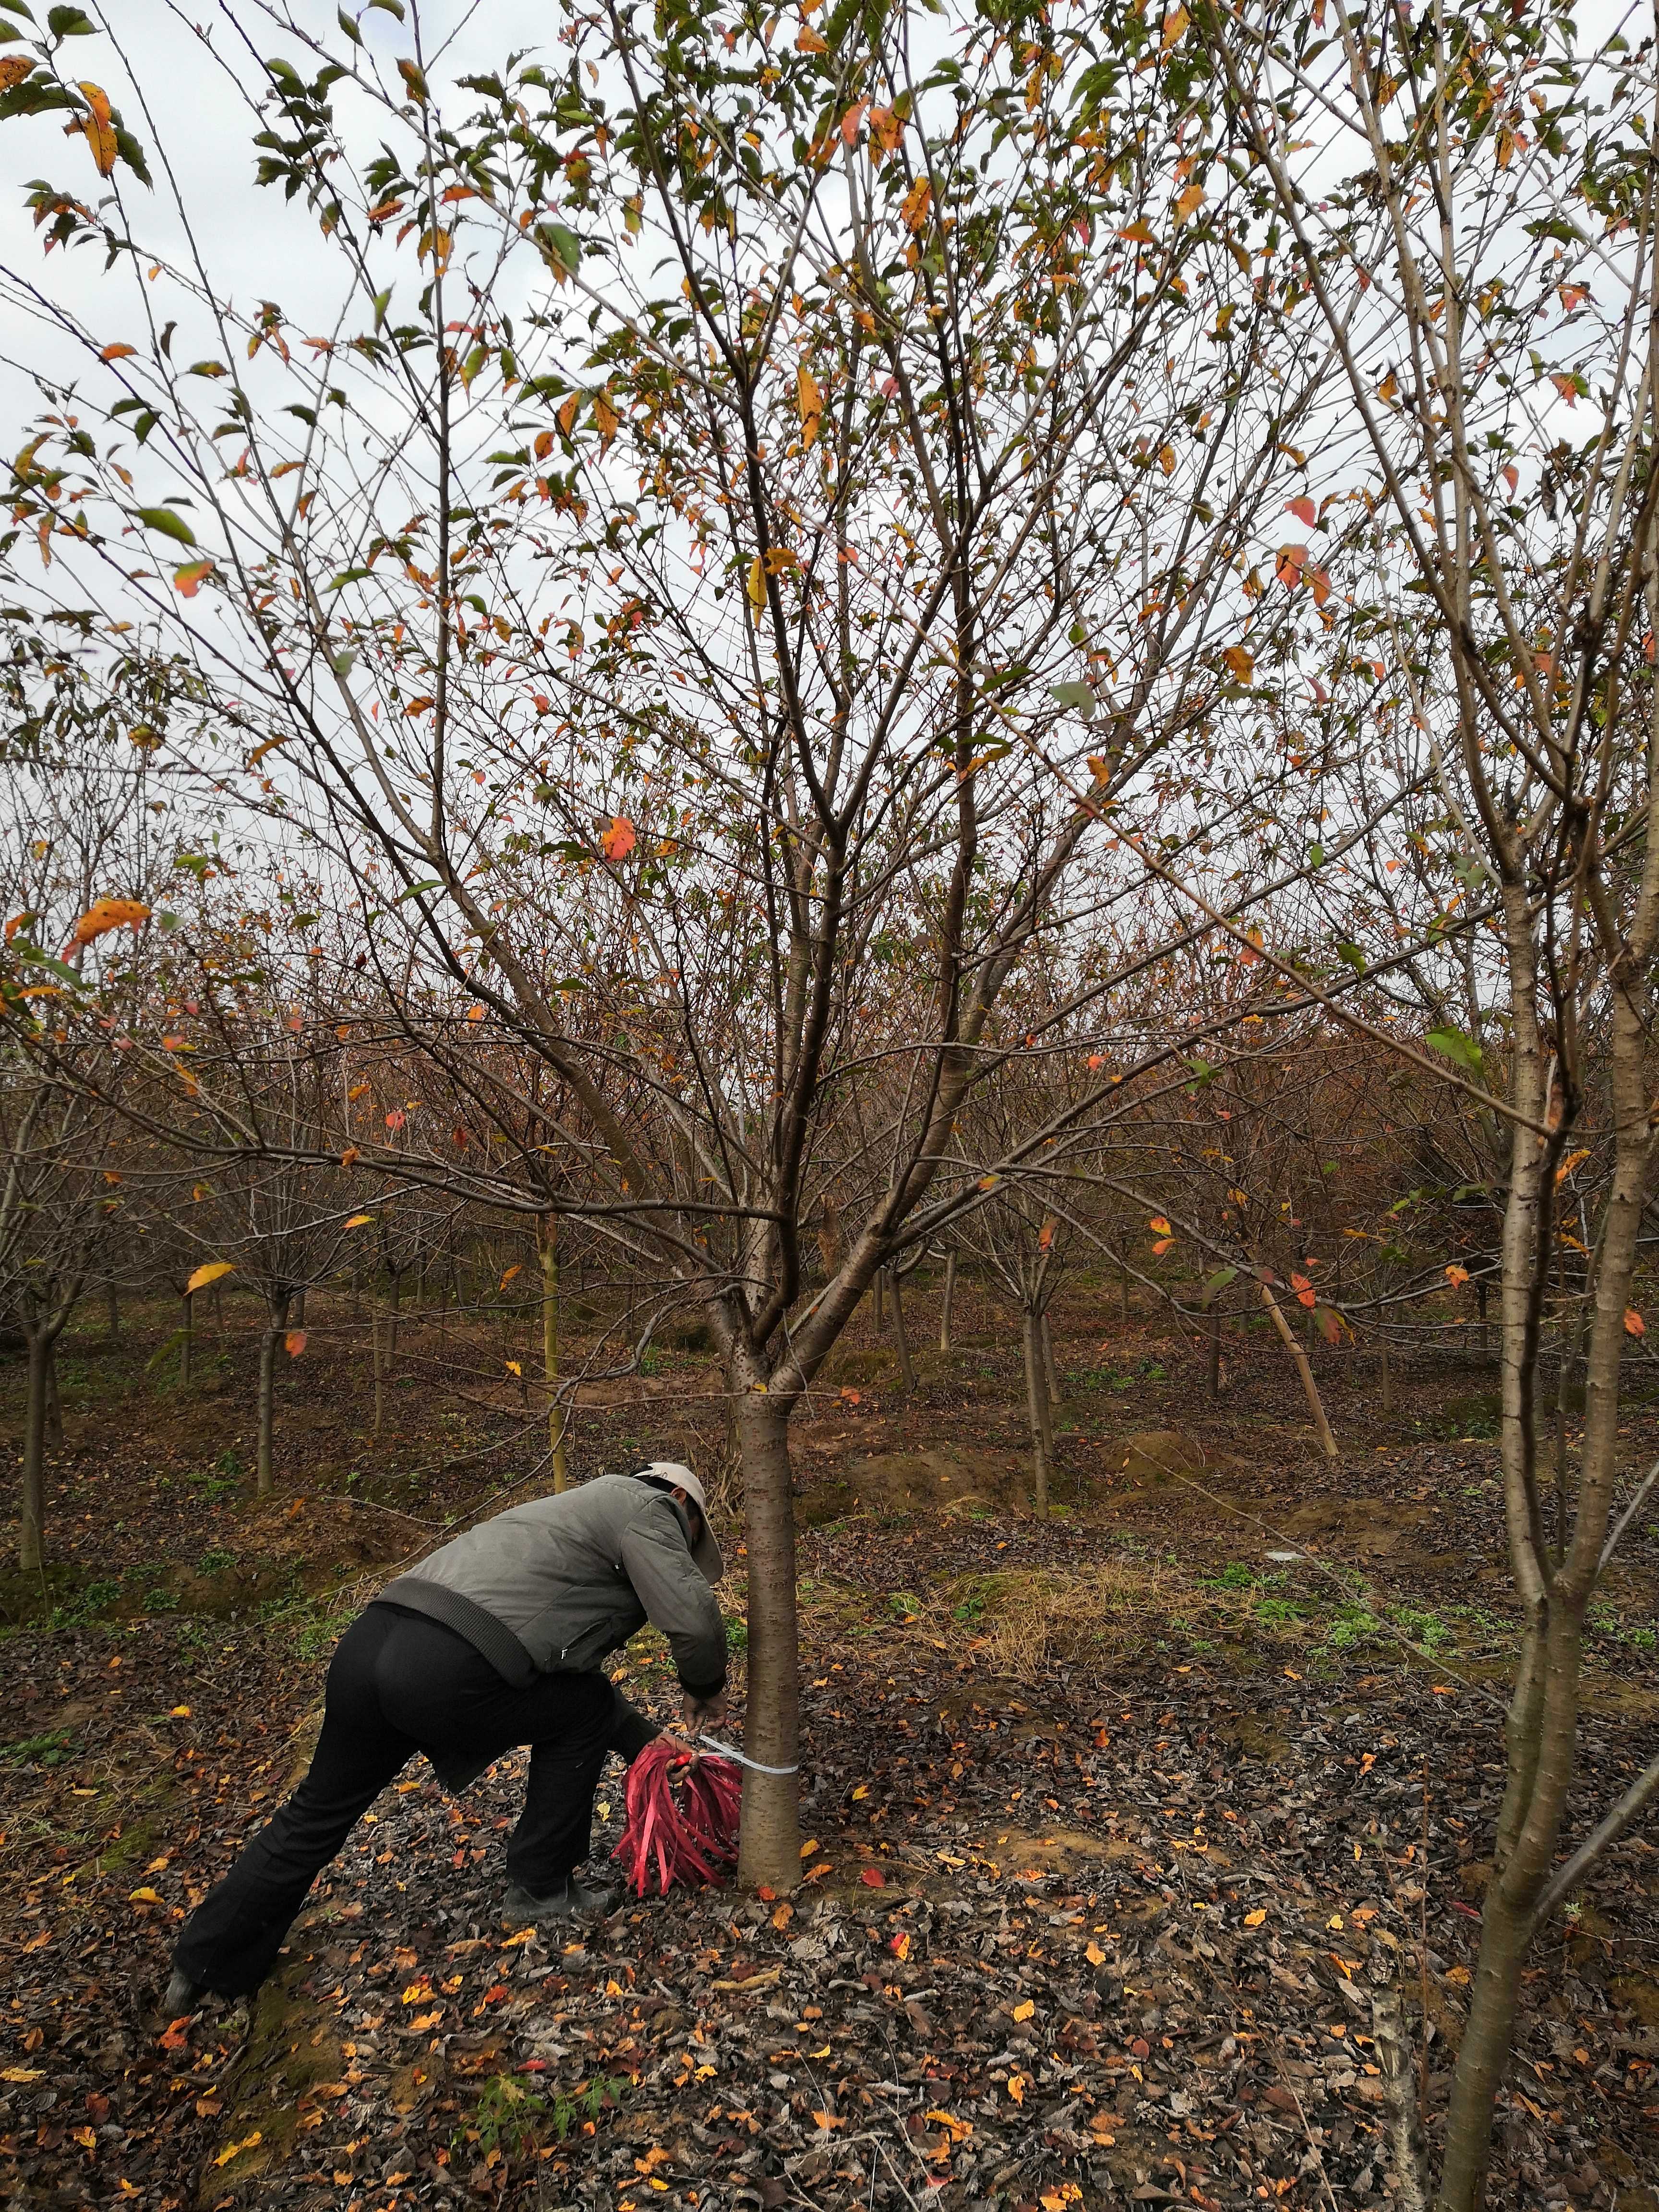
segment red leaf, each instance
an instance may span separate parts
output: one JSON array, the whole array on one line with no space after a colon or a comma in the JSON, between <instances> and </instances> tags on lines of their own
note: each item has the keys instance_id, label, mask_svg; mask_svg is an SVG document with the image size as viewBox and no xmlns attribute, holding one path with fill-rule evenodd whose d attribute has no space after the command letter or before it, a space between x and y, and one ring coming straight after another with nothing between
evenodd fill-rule
<instances>
[{"instance_id":1,"label":"red leaf","mask_svg":"<svg viewBox=\"0 0 1659 2212\"><path fill-rule=\"evenodd\" d=\"M1287 502L1287 510L1305 525L1311 526L1316 520L1316 511L1313 501L1304 494Z\"/></svg>"},{"instance_id":2,"label":"red leaf","mask_svg":"<svg viewBox=\"0 0 1659 2212\"><path fill-rule=\"evenodd\" d=\"M864 1885L875 1888L885 1887L887 1880L878 1868L867 1867L861 1870L860 1880Z\"/></svg>"}]
</instances>

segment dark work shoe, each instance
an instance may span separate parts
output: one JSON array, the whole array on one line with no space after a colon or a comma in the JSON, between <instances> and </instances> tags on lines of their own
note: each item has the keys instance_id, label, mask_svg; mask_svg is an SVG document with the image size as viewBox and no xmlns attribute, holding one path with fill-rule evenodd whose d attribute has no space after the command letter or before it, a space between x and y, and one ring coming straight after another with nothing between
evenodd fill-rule
<instances>
[{"instance_id":1,"label":"dark work shoe","mask_svg":"<svg viewBox=\"0 0 1659 2212\"><path fill-rule=\"evenodd\" d=\"M204 1994L203 1988L192 1982L181 1969L174 1967L162 1999L161 2010L170 2022L194 2014L199 2008Z\"/></svg>"},{"instance_id":2,"label":"dark work shoe","mask_svg":"<svg viewBox=\"0 0 1659 2212\"><path fill-rule=\"evenodd\" d=\"M606 1917L616 1906L617 1891L586 1882L573 1873L544 1895L536 1897L518 1882L509 1885L502 1902L503 1915L515 1926L532 1922L592 1922Z\"/></svg>"}]
</instances>

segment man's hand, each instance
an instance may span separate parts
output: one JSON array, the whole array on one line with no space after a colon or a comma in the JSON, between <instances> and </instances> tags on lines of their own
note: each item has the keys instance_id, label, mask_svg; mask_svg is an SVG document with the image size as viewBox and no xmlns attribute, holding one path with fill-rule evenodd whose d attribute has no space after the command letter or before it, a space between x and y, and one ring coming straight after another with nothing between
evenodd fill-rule
<instances>
[{"instance_id":1,"label":"man's hand","mask_svg":"<svg viewBox=\"0 0 1659 2212\"><path fill-rule=\"evenodd\" d=\"M683 1718L685 1727L695 1735L705 1728L724 1723L728 1705L725 1692L721 1691L707 1701L699 1700L687 1692L683 1700Z\"/></svg>"},{"instance_id":2,"label":"man's hand","mask_svg":"<svg viewBox=\"0 0 1659 2212\"><path fill-rule=\"evenodd\" d=\"M660 1731L653 1741L666 1747L674 1753L695 1759L697 1754L694 1746L670 1730Z\"/></svg>"}]
</instances>

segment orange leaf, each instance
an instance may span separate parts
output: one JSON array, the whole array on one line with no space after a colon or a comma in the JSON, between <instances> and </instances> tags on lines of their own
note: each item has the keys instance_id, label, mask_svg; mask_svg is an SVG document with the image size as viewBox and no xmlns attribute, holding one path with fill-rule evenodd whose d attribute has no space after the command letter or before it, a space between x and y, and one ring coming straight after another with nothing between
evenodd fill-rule
<instances>
[{"instance_id":1,"label":"orange leaf","mask_svg":"<svg viewBox=\"0 0 1659 2212\"><path fill-rule=\"evenodd\" d=\"M902 204L901 213L907 228L914 234L921 230L927 219L932 199L931 185L927 178L920 178L912 185Z\"/></svg>"},{"instance_id":2,"label":"orange leaf","mask_svg":"<svg viewBox=\"0 0 1659 2212\"><path fill-rule=\"evenodd\" d=\"M1154 1255L1161 1256L1173 1248L1173 1244L1175 1241L1173 1237L1163 1237L1155 1241L1151 1248Z\"/></svg>"},{"instance_id":3,"label":"orange leaf","mask_svg":"<svg viewBox=\"0 0 1659 2212\"><path fill-rule=\"evenodd\" d=\"M372 1213L360 1212L347 1218L343 1226L347 1229L353 1229L371 1224L375 1218Z\"/></svg>"},{"instance_id":4,"label":"orange leaf","mask_svg":"<svg viewBox=\"0 0 1659 2212\"><path fill-rule=\"evenodd\" d=\"M9 92L29 76L36 64L33 60L25 57L13 55L0 58L0 93Z\"/></svg>"},{"instance_id":5,"label":"orange leaf","mask_svg":"<svg viewBox=\"0 0 1659 2212\"><path fill-rule=\"evenodd\" d=\"M803 25L795 41L796 50L808 54L821 54L829 52L827 41L809 25Z\"/></svg>"},{"instance_id":6,"label":"orange leaf","mask_svg":"<svg viewBox=\"0 0 1659 2212\"><path fill-rule=\"evenodd\" d=\"M603 391L594 396L593 410L595 423L600 433L603 446L606 447L614 438L619 426L620 417L607 392Z\"/></svg>"},{"instance_id":7,"label":"orange leaf","mask_svg":"<svg viewBox=\"0 0 1659 2212\"><path fill-rule=\"evenodd\" d=\"M130 344L118 342L106 346L101 350L100 358L107 362L134 356L137 349Z\"/></svg>"},{"instance_id":8,"label":"orange leaf","mask_svg":"<svg viewBox=\"0 0 1659 2212\"><path fill-rule=\"evenodd\" d=\"M295 1328L288 1330L284 1337L284 1350L290 1358L298 1358L304 1352L307 1340L307 1333L305 1329Z\"/></svg>"},{"instance_id":9,"label":"orange leaf","mask_svg":"<svg viewBox=\"0 0 1659 2212\"><path fill-rule=\"evenodd\" d=\"M1230 647L1224 651L1222 657L1224 666L1238 681L1247 683L1251 680L1254 672L1254 658L1249 649L1241 644Z\"/></svg>"},{"instance_id":10,"label":"orange leaf","mask_svg":"<svg viewBox=\"0 0 1659 2212\"><path fill-rule=\"evenodd\" d=\"M137 929L149 919L151 908L138 900L108 897L96 900L76 924L69 941L70 949L77 949L91 943L109 932L126 926Z\"/></svg>"},{"instance_id":11,"label":"orange leaf","mask_svg":"<svg viewBox=\"0 0 1659 2212\"><path fill-rule=\"evenodd\" d=\"M1151 1218L1148 1225L1156 1234L1162 1236L1170 1236L1173 1233L1170 1224L1165 1217L1160 1215Z\"/></svg>"},{"instance_id":12,"label":"orange leaf","mask_svg":"<svg viewBox=\"0 0 1659 2212\"><path fill-rule=\"evenodd\" d=\"M1176 218L1179 222L1183 222L1191 218L1203 204L1206 197L1203 186L1192 183L1181 193L1175 203Z\"/></svg>"},{"instance_id":13,"label":"orange leaf","mask_svg":"<svg viewBox=\"0 0 1659 2212\"><path fill-rule=\"evenodd\" d=\"M506 1269L501 1279L498 1289L504 1289L522 1270L522 1263L515 1263Z\"/></svg>"},{"instance_id":14,"label":"orange leaf","mask_svg":"<svg viewBox=\"0 0 1659 2212\"><path fill-rule=\"evenodd\" d=\"M1459 1264L1454 1263L1448 1266L1445 1270L1446 1279L1455 1287L1461 1286L1470 1279L1468 1270Z\"/></svg>"},{"instance_id":15,"label":"orange leaf","mask_svg":"<svg viewBox=\"0 0 1659 2212\"><path fill-rule=\"evenodd\" d=\"M1311 1309L1316 1302L1316 1294L1309 1279L1300 1274L1293 1273L1291 1277L1291 1284L1297 1295L1298 1301L1305 1307Z\"/></svg>"},{"instance_id":16,"label":"orange leaf","mask_svg":"<svg viewBox=\"0 0 1659 2212\"><path fill-rule=\"evenodd\" d=\"M1298 581L1307 557L1306 545L1291 544L1281 548L1276 558L1275 568L1276 580L1292 586Z\"/></svg>"},{"instance_id":17,"label":"orange leaf","mask_svg":"<svg viewBox=\"0 0 1659 2212\"><path fill-rule=\"evenodd\" d=\"M1310 526L1316 522L1316 512L1313 501L1304 494L1287 502L1286 511L1293 514L1305 525Z\"/></svg>"},{"instance_id":18,"label":"orange leaf","mask_svg":"<svg viewBox=\"0 0 1659 2212\"><path fill-rule=\"evenodd\" d=\"M343 1167L350 1167L361 1158L360 1148L352 1146L345 1149L340 1157L340 1164Z\"/></svg>"},{"instance_id":19,"label":"orange leaf","mask_svg":"<svg viewBox=\"0 0 1659 2212\"><path fill-rule=\"evenodd\" d=\"M561 432L568 438L573 430L580 400L580 393L572 393L561 405L556 411L556 419Z\"/></svg>"},{"instance_id":20,"label":"orange leaf","mask_svg":"<svg viewBox=\"0 0 1659 2212\"><path fill-rule=\"evenodd\" d=\"M181 596L192 599L197 593L202 583L211 572L215 564L210 558L179 568L174 573L173 581Z\"/></svg>"},{"instance_id":21,"label":"orange leaf","mask_svg":"<svg viewBox=\"0 0 1659 2212\"><path fill-rule=\"evenodd\" d=\"M1645 1324L1640 1313L1634 1309L1627 1309L1624 1315L1624 1326L1626 1332L1633 1336L1640 1337L1645 1334Z\"/></svg>"},{"instance_id":22,"label":"orange leaf","mask_svg":"<svg viewBox=\"0 0 1659 2212\"><path fill-rule=\"evenodd\" d=\"M635 826L626 817L616 817L600 838L600 848L605 857L614 863L626 859L635 848L636 842Z\"/></svg>"}]
</instances>

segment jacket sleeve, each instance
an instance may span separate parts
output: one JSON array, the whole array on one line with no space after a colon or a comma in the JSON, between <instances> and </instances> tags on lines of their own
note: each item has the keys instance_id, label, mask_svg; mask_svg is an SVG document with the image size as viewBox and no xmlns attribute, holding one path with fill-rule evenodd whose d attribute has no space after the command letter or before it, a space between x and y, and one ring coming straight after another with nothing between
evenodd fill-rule
<instances>
[{"instance_id":1,"label":"jacket sleeve","mask_svg":"<svg viewBox=\"0 0 1659 2212\"><path fill-rule=\"evenodd\" d=\"M707 1698L724 1687L726 1675L726 1627L712 1589L691 1559L683 1528L672 1500L664 1497L633 1519L623 1533L621 1547L622 1565L647 1616L669 1642L681 1686L690 1695Z\"/></svg>"}]
</instances>

